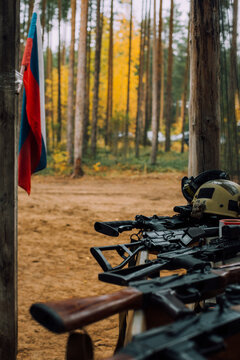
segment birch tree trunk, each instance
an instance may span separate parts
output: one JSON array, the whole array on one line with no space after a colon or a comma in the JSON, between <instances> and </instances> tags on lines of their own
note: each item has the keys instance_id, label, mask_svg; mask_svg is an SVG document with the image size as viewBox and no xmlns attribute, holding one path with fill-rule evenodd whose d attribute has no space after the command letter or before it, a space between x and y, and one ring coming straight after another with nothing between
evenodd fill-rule
<instances>
[{"instance_id":1,"label":"birch tree trunk","mask_svg":"<svg viewBox=\"0 0 240 360\"><path fill-rule=\"evenodd\" d=\"M157 46L156 24L156 0L154 0L154 9L153 30L153 56L152 83L152 143L151 156L150 161L152 165L156 164L158 145L158 123L159 125L158 118L158 66L157 51L158 53Z\"/></svg>"},{"instance_id":2,"label":"birch tree trunk","mask_svg":"<svg viewBox=\"0 0 240 360\"><path fill-rule=\"evenodd\" d=\"M73 130L74 110L73 112L74 104L74 99L73 101L74 95L74 58L75 36L76 13L76 0L71 0L71 39L69 59L69 66L68 89L68 94L67 117L67 144L68 162L69 164L73 164Z\"/></svg>"},{"instance_id":3,"label":"birch tree trunk","mask_svg":"<svg viewBox=\"0 0 240 360\"><path fill-rule=\"evenodd\" d=\"M91 149L92 155L95 159L96 156L97 144L97 126L98 112L99 90L99 82L101 62L101 49L102 41L103 19L103 14L100 13L101 4L101 0L97 0L97 8L96 31L96 44L95 55L94 78L94 88L93 99L92 120L91 143Z\"/></svg>"},{"instance_id":4,"label":"birch tree trunk","mask_svg":"<svg viewBox=\"0 0 240 360\"><path fill-rule=\"evenodd\" d=\"M81 15L79 36L78 57L77 79L76 94L75 126L74 149L74 168L73 177L78 177L83 176L82 164L83 146L83 131L85 110L86 88L86 53L87 31L88 9L88 0L81 0Z\"/></svg>"},{"instance_id":5,"label":"birch tree trunk","mask_svg":"<svg viewBox=\"0 0 240 360\"><path fill-rule=\"evenodd\" d=\"M165 152L170 151L171 145L171 134L172 112L172 77L173 55L172 43L173 39L173 14L174 4L173 0L171 0L170 20L169 21L169 37L168 58L168 62L167 81L167 85L166 112L166 129L165 138L166 136L165 145Z\"/></svg>"},{"instance_id":6,"label":"birch tree trunk","mask_svg":"<svg viewBox=\"0 0 240 360\"><path fill-rule=\"evenodd\" d=\"M190 95L189 118L189 129L190 133L189 138L189 176L195 176L206 170L214 169L218 169L220 165L220 145L220 96L219 81L220 69L219 62L220 50L219 27L219 0L207 0L201 1L191 0L190 25Z\"/></svg>"}]
</instances>

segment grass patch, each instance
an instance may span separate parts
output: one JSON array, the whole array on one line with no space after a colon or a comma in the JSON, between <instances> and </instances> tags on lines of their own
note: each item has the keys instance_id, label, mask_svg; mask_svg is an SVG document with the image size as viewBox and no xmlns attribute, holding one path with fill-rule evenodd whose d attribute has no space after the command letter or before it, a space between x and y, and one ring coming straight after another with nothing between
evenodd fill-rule
<instances>
[{"instance_id":1,"label":"grass patch","mask_svg":"<svg viewBox=\"0 0 240 360\"><path fill-rule=\"evenodd\" d=\"M83 169L86 174L91 175L99 175L106 176L111 173L122 173L126 172L137 173L150 173L157 172L186 171L188 164L188 153L170 152L166 153L160 150L157 157L157 162L155 165L151 165L150 160L150 154L151 148L142 150L138 159L132 151L126 158L122 155L114 156L109 150L100 149L95 159L88 155L83 158ZM48 164L47 168L39 173L42 175L62 175L69 176L72 172L72 166L67 163L67 153L64 151L59 151L48 156Z\"/></svg>"}]
</instances>

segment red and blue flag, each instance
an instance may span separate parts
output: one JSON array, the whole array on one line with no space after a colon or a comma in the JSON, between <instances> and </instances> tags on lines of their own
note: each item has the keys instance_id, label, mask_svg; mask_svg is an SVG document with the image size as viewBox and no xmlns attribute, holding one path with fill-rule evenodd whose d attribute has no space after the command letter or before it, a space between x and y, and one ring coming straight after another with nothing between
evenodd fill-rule
<instances>
[{"instance_id":1,"label":"red and blue flag","mask_svg":"<svg viewBox=\"0 0 240 360\"><path fill-rule=\"evenodd\" d=\"M37 6L35 6L33 12L31 23L22 62L22 65L25 69L23 76L23 81L24 85L20 132L18 166L18 184L30 194L31 188L31 175L36 172L45 168L47 163L46 158L46 139L45 116L44 85L44 73L41 30L40 19Z\"/></svg>"}]
</instances>

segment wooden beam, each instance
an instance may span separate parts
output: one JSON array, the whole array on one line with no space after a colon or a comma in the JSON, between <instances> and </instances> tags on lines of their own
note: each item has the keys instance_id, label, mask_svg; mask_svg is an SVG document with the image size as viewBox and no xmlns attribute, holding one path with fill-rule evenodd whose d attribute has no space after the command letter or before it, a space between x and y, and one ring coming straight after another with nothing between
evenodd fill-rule
<instances>
[{"instance_id":1,"label":"wooden beam","mask_svg":"<svg viewBox=\"0 0 240 360\"><path fill-rule=\"evenodd\" d=\"M6 1L2 1L0 7L0 360L11 360L16 359L17 349L17 200L16 167L17 151L16 147L17 111L17 102L14 83L15 69L18 69L19 22L19 0L10 0Z\"/></svg>"}]
</instances>

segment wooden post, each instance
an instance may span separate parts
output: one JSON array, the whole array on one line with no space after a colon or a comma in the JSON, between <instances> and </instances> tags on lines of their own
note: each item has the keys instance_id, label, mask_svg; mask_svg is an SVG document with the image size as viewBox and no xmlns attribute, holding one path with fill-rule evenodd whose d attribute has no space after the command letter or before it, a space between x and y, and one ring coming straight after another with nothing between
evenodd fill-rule
<instances>
[{"instance_id":1,"label":"wooden post","mask_svg":"<svg viewBox=\"0 0 240 360\"><path fill-rule=\"evenodd\" d=\"M12 360L16 359L17 351L17 208L16 157L17 101L15 93L15 69L18 69L19 25L19 0L10 0L1 2L0 11L0 175L0 277L0 360Z\"/></svg>"},{"instance_id":2,"label":"wooden post","mask_svg":"<svg viewBox=\"0 0 240 360\"><path fill-rule=\"evenodd\" d=\"M219 85L220 67L220 46L219 23L219 0L191 0L190 31L190 90L189 123L190 139L189 146L189 176L195 176L204 171L219 168L220 158L220 89Z\"/></svg>"}]
</instances>

